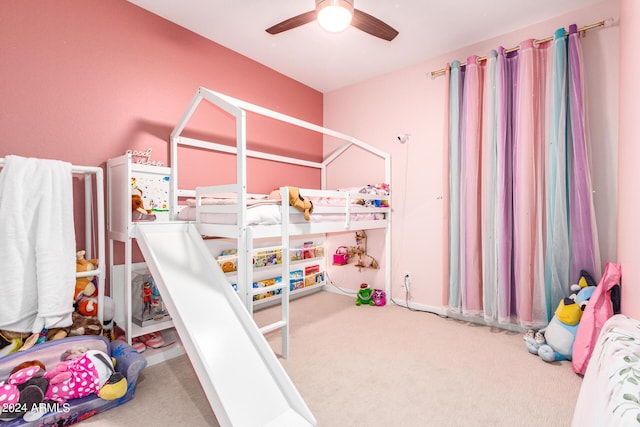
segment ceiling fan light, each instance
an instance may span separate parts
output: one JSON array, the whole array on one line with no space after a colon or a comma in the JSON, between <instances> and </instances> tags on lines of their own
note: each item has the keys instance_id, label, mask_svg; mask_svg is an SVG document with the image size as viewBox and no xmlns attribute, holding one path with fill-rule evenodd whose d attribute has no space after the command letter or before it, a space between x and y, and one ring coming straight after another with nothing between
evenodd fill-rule
<instances>
[{"instance_id":1,"label":"ceiling fan light","mask_svg":"<svg viewBox=\"0 0 640 427\"><path fill-rule=\"evenodd\" d=\"M353 15L353 2L348 0L316 0L316 4L317 18L318 22L323 29L330 32L339 32L345 30L350 25Z\"/></svg>"}]
</instances>

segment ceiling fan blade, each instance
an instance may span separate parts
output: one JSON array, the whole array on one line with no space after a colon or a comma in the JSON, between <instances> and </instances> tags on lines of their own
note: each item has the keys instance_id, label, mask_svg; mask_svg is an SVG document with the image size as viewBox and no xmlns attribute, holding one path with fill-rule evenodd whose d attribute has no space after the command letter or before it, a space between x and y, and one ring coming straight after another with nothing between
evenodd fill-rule
<instances>
[{"instance_id":1,"label":"ceiling fan blade","mask_svg":"<svg viewBox=\"0 0 640 427\"><path fill-rule=\"evenodd\" d=\"M316 12L317 11L313 10L293 17L274 25L265 31L270 34L274 35L303 25L313 21L316 19Z\"/></svg>"},{"instance_id":2,"label":"ceiling fan blade","mask_svg":"<svg viewBox=\"0 0 640 427\"><path fill-rule=\"evenodd\" d=\"M352 20L351 25L367 33L382 39L389 41L393 40L398 35L398 31L382 21L368 14L357 9L354 9L353 19Z\"/></svg>"}]
</instances>

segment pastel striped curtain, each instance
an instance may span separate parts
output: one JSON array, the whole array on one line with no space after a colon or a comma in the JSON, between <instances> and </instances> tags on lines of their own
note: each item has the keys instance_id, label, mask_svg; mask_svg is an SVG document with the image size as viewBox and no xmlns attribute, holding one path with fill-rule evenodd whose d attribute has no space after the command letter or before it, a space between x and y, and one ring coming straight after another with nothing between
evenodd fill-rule
<instances>
[{"instance_id":1,"label":"pastel striped curtain","mask_svg":"<svg viewBox=\"0 0 640 427\"><path fill-rule=\"evenodd\" d=\"M468 316L477 316L492 324L510 323L538 329L548 323L558 302L569 293L569 286L578 280L580 270L587 270L598 278L601 273L589 169L588 135L584 103L581 47L576 25L572 25L566 37L564 29L558 29L552 41L538 44L533 40L524 40L516 51L507 52L502 48L491 51L483 62L471 55L463 68L458 61L453 61L447 71L449 90L447 98L448 119L449 223L449 280L444 291L449 310Z\"/></svg>"}]
</instances>

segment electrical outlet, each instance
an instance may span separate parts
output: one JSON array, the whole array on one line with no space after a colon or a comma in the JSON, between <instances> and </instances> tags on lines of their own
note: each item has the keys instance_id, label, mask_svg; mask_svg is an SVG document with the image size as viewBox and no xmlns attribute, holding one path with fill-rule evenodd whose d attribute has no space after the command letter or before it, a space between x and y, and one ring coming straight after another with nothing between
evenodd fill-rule
<instances>
[{"instance_id":1,"label":"electrical outlet","mask_svg":"<svg viewBox=\"0 0 640 427\"><path fill-rule=\"evenodd\" d=\"M411 280L411 273L406 271L403 277L403 286L406 292L409 292L410 288Z\"/></svg>"}]
</instances>

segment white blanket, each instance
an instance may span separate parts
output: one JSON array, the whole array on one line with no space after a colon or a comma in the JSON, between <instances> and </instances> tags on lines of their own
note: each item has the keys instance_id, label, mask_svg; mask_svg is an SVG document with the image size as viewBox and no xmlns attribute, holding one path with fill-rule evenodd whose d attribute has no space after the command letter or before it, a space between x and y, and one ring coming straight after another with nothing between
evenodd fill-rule
<instances>
[{"instance_id":1,"label":"white blanket","mask_svg":"<svg viewBox=\"0 0 640 427\"><path fill-rule=\"evenodd\" d=\"M75 277L75 235L73 219L73 196L71 164L59 161L8 156L0 175L0 298L2 305L0 312L0 329L21 332L39 332L44 328L71 326Z\"/></svg>"}]
</instances>

